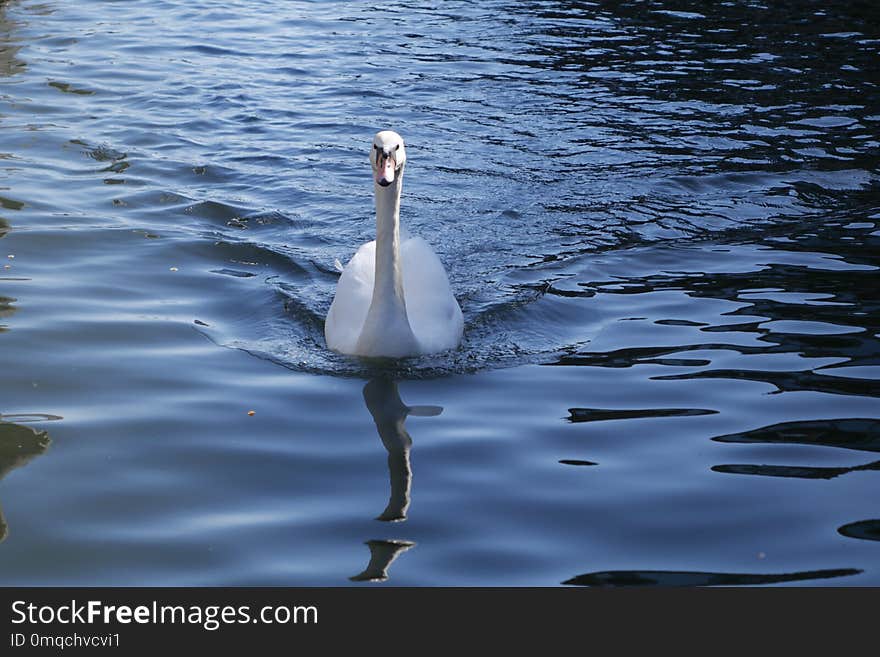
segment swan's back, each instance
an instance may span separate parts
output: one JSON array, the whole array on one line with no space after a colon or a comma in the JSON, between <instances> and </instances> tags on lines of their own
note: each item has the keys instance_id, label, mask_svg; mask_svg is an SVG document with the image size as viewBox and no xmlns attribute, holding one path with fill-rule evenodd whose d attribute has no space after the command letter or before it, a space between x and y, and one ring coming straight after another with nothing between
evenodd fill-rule
<instances>
[{"instance_id":1,"label":"swan's back","mask_svg":"<svg viewBox=\"0 0 880 657\"><path fill-rule=\"evenodd\" d=\"M422 353L432 353L456 347L461 339L463 328L463 317L459 306L453 295L444 267L427 242L418 236L401 241L400 250L404 297L410 326ZM329 348L342 353L354 354L365 322L372 298L375 272L376 242L372 241L361 246L345 267L338 282L336 294L325 321L325 338Z\"/></svg>"}]
</instances>

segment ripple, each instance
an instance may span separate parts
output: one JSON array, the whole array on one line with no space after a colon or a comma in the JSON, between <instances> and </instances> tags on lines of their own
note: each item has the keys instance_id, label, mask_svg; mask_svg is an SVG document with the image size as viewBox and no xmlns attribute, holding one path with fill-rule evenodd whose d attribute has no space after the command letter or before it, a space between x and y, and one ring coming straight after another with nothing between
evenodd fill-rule
<instances>
[{"instance_id":1,"label":"ripple","mask_svg":"<svg viewBox=\"0 0 880 657\"><path fill-rule=\"evenodd\" d=\"M788 333L812 335L839 335L864 332L866 328L860 327L850 326L821 322L798 320L775 320L758 325L763 329L770 331L772 333Z\"/></svg>"},{"instance_id":2,"label":"ripple","mask_svg":"<svg viewBox=\"0 0 880 657\"><path fill-rule=\"evenodd\" d=\"M865 520L857 522L850 523L839 528L838 532L845 536L858 539L876 541L880 540L880 520Z\"/></svg>"},{"instance_id":3,"label":"ripple","mask_svg":"<svg viewBox=\"0 0 880 657\"><path fill-rule=\"evenodd\" d=\"M604 409L572 408L568 410L570 414L569 421L575 423L611 420L666 417L686 417L715 414L717 411L702 409L638 409L616 410Z\"/></svg>"},{"instance_id":4,"label":"ripple","mask_svg":"<svg viewBox=\"0 0 880 657\"><path fill-rule=\"evenodd\" d=\"M692 20L695 19L705 19L706 15L696 12L677 11L669 10L652 10L651 13L665 15L677 18Z\"/></svg>"},{"instance_id":5,"label":"ripple","mask_svg":"<svg viewBox=\"0 0 880 657\"><path fill-rule=\"evenodd\" d=\"M49 81L48 85L63 92L78 95L91 95L95 93L94 91L86 89L78 88L69 83L57 81Z\"/></svg>"},{"instance_id":6,"label":"ripple","mask_svg":"<svg viewBox=\"0 0 880 657\"><path fill-rule=\"evenodd\" d=\"M21 423L34 422L55 421L64 419L60 416L50 414L34 413L16 413L8 414L0 414L0 422L11 423Z\"/></svg>"},{"instance_id":7,"label":"ripple","mask_svg":"<svg viewBox=\"0 0 880 657\"><path fill-rule=\"evenodd\" d=\"M874 452L880 452L880 419L852 419L815 420L786 422L762 427L746 432L715 436L712 440L724 443L757 443L814 445Z\"/></svg>"},{"instance_id":8,"label":"ripple","mask_svg":"<svg viewBox=\"0 0 880 657\"><path fill-rule=\"evenodd\" d=\"M816 374L838 377L875 381L880 380L880 366L876 365L866 366L857 366L825 368L818 370Z\"/></svg>"},{"instance_id":9,"label":"ripple","mask_svg":"<svg viewBox=\"0 0 880 657\"><path fill-rule=\"evenodd\" d=\"M880 471L880 460L865 465L849 467L827 467L759 465L737 464L712 466L712 470L721 473L804 479L822 479L829 480L851 472L870 471Z\"/></svg>"},{"instance_id":10,"label":"ripple","mask_svg":"<svg viewBox=\"0 0 880 657\"><path fill-rule=\"evenodd\" d=\"M559 464L578 466L594 466L599 464L591 461L571 459L563 459L559 460Z\"/></svg>"},{"instance_id":11,"label":"ripple","mask_svg":"<svg viewBox=\"0 0 880 657\"><path fill-rule=\"evenodd\" d=\"M773 574L727 573L675 571L612 571L591 573L578 576L562 582L567 585L609 587L653 586L672 587L715 586L752 586L767 585L851 576L859 574L861 570L845 568Z\"/></svg>"},{"instance_id":12,"label":"ripple","mask_svg":"<svg viewBox=\"0 0 880 657\"><path fill-rule=\"evenodd\" d=\"M570 584L740 585L877 583L872 545L840 540L877 533L874 519L839 526L844 518L872 518L878 449L878 248L877 93L872 76L880 42L873 16L842 4L793 20L790 6L729 3L686 6L500 2L390 5L319 3L220 6L203 0L113 4L112 21L96 3L0 3L0 236L6 246L0 303L4 408L57 411L0 415L0 468L3 503L14 523L0 560L4 584L159 583L323 586L389 580L398 585L548 585L612 553L621 565L711 564L712 571L635 570L590 572ZM466 315L465 342L455 352L391 362L347 358L326 350L322 326L337 280L334 260L345 260L376 232L367 152L373 132L390 125L406 136L409 154L401 222L436 248ZM357 378L393 377L412 399L412 463L401 469ZM389 498L394 501L405 481L407 510L386 509L381 526L374 518ZM771 546L767 572L755 572L742 561ZM843 568L858 549L862 571Z\"/></svg>"},{"instance_id":13,"label":"ripple","mask_svg":"<svg viewBox=\"0 0 880 657\"><path fill-rule=\"evenodd\" d=\"M826 128L848 127L857 123L857 120L850 117L836 116L823 116L821 117L800 119L792 122L796 125L805 125Z\"/></svg>"}]
</instances>

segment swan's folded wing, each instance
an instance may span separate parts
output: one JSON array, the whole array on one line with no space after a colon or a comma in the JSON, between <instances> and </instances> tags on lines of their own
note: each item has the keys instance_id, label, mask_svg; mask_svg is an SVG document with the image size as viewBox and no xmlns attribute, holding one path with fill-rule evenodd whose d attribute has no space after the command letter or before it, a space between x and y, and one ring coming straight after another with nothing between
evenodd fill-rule
<instances>
[{"instance_id":1,"label":"swan's folded wing","mask_svg":"<svg viewBox=\"0 0 880 657\"><path fill-rule=\"evenodd\" d=\"M327 315L325 323L325 338L329 349L343 353L354 353L359 338L368 312L372 296L375 271L375 240L361 246L344 268L337 284L335 296Z\"/></svg>"},{"instance_id":2,"label":"swan's folded wing","mask_svg":"<svg viewBox=\"0 0 880 657\"><path fill-rule=\"evenodd\" d=\"M463 327L463 317L459 306L452 292L447 275L442 263L428 243L420 237L413 237L401 242L404 293L409 323L424 353L431 353L456 347L460 343Z\"/></svg>"}]
</instances>

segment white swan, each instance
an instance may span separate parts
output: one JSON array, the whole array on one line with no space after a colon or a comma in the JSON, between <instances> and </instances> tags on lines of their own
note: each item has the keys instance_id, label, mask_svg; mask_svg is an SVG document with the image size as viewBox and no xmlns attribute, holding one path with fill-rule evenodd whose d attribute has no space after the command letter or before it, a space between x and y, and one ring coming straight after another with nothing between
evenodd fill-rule
<instances>
[{"instance_id":1,"label":"white swan","mask_svg":"<svg viewBox=\"0 0 880 657\"><path fill-rule=\"evenodd\" d=\"M341 353L369 357L401 357L438 352L456 347L462 337L463 319L459 305L453 295L443 266L429 245L419 237L400 240L399 213L403 171L406 160L404 140L394 131L381 131L375 136L370 157L373 172L377 227L376 240L362 245L342 271L334 298L325 320L325 337L328 348Z\"/></svg>"}]
</instances>

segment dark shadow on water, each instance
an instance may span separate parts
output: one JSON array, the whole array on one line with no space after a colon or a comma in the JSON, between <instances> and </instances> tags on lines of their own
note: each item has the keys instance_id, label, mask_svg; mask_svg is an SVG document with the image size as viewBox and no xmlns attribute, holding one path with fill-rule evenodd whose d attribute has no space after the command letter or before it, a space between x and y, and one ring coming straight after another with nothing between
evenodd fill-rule
<instances>
[{"instance_id":1,"label":"dark shadow on water","mask_svg":"<svg viewBox=\"0 0 880 657\"><path fill-rule=\"evenodd\" d=\"M863 204L820 226L803 222L786 232L767 230L761 240L754 267L732 272L711 271L673 272L665 270L643 276L617 276L614 280L584 281L577 284L586 289L599 291L599 299L607 295L633 299L634 305L655 292L682 291L693 300L716 299L734 302L738 307L698 326L675 320L675 325L689 326L691 338L673 344L625 343L600 351L584 350L560 355L552 365L622 368L651 364L692 369L651 376L653 381L714 380L747 381L769 384L778 392L807 391L849 396L880 397L880 382L876 377L852 376L847 368L876 365L880 360L880 311L875 290L880 260L877 256L880 233L875 228L874 203L867 203L867 192ZM759 358L750 359L760 365L737 368L736 359L725 358L722 365L705 359L704 353L715 351L744 356L772 356L773 367L763 368ZM843 228L845 222L863 220L864 228ZM670 324L672 318L653 318L656 325ZM697 260L687 266L699 269Z\"/></svg>"},{"instance_id":2,"label":"dark shadow on water","mask_svg":"<svg viewBox=\"0 0 880 657\"><path fill-rule=\"evenodd\" d=\"M12 305L15 299L0 295L0 319L8 317L14 314L16 310L16 307ZM0 332L8 331L8 327L3 324L0 324Z\"/></svg>"},{"instance_id":3,"label":"dark shadow on water","mask_svg":"<svg viewBox=\"0 0 880 657\"><path fill-rule=\"evenodd\" d=\"M47 450L51 442L47 432L22 425L4 421L0 415L0 481L10 472L25 465L33 458L42 454ZM1 506L0 508L0 541L4 541L8 534L8 527Z\"/></svg>"},{"instance_id":4,"label":"dark shadow on water","mask_svg":"<svg viewBox=\"0 0 880 657\"><path fill-rule=\"evenodd\" d=\"M593 466L598 465L596 462L584 460L574 459L560 459L559 463L564 465L581 466Z\"/></svg>"},{"instance_id":5,"label":"dark shadow on water","mask_svg":"<svg viewBox=\"0 0 880 657\"><path fill-rule=\"evenodd\" d=\"M679 375L656 377L657 380L720 379L751 381L769 383L781 391L811 390L823 393L880 397L880 384L877 380L837 377L819 374L813 371L793 372L771 372L717 369L703 372L697 372ZM825 372L831 375L833 368L826 368Z\"/></svg>"},{"instance_id":6,"label":"dark shadow on water","mask_svg":"<svg viewBox=\"0 0 880 657\"><path fill-rule=\"evenodd\" d=\"M850 523L839 528L838 531L841 535L858 539L876 541L880 541L880 519L873 519Z\"/></svg>"},{"instance_id":7,"label":"dark shadow on water","mask_svg":"<svg viewBox=\"0 0 880 657\"><path fill-rule=\"evenodd\" d=\"M845 577L859 574L863 571L856 569L827 569L822 570L772 574L724 573L677 571L608 571L584 574L562 582L565 585L601 587L645 587L649 586L666 587L738 586L768 585L811 580Z\"/></svg>"},{"instance_id":8,"label":"dark shadow on water","mask_svg":"<svg viewBox=\"0 0 880 657\"><path fill-rule=\"evenodd\" d=\"M880 421L871 419L852 419L797 421L775 424L745 432L717 436L711 439L721 443L757 444L796 444L849 449L872 452L880 452ZM832 479L852 472L869 471L880 471L880 461L874 461L863 465L843 467L771 465L767 464L725 464L712 466L712 471L719 473L805 479Z\"/></svg>"},{"instance_id":9,"label":"dark shadow on water","mask_svg":"<svg viewBox=\"0 0 880 657\"><path fill-rule=\"evenodd\" d=\"M719 411L703 409L678 409L674 408L664 409L626 409L622 410L583 408L568 408L570 416L568 420L573 423L610 420L669 417L682 417L714 414Z\"/></svg>"},{"instance_id":10,"label":"dark shadow on water","mask_svg":"<svg viewBox=\"0 0 880 657\"><path fill-rule=\"evenodd\" d=\"M789 478L812 479L832 479L848 473L862 471L880 471L880 460L864 465L849 467L820 467L802 466L729 464L713 466L712 470L720 473L754 475Z\"/></svg>"},{"instance_id":11,"label":"dark shadow on water","mask_svg":"<svg viewBox=\"0 0 880 657\"><path fill-rule=\"evenodd\" d=\"M724 443L796 444L815 446L824 446L880 453L880 420L872 419L852 418L848 419L814 420L779 423L744 432L715 436L712 440Z\"/></svg>"},{"instance_id":12,"label":"dark shadow on water","mask_svg":"<svg viewBox=\"0 0 880 657\"><path fill-rule=\"evenodd\" d=\"M443 409L438 406L408 406L401 400L397 382L386 378L374 378L364 386L363 395L365 403L375 423L376 429L388 455L388 465L390 481L390 497L386 507L376 519L386 522L401 522L406 520L411 498L412 472L410 457L412 439L405 426L406 420L410 415L427 417L439 415ZM353 581L385 581L388 577L388 567L401 553L413 547L416 543L400 540L371 540L366 543L370 549L370 562L362 573L349 579Z\"/></svg>"}]
</instances>

